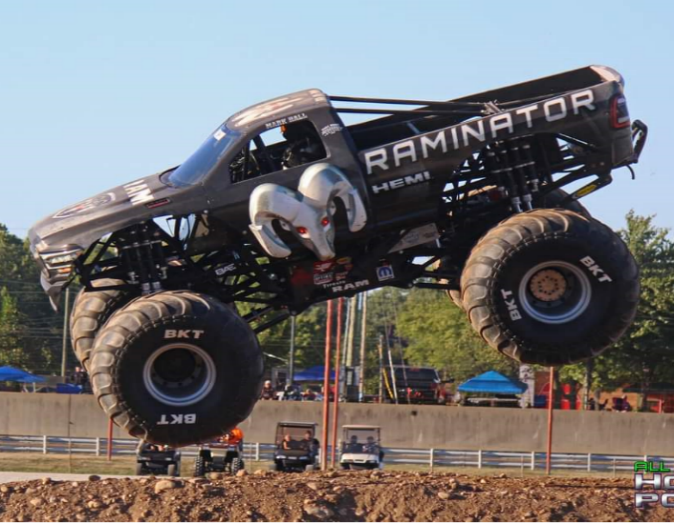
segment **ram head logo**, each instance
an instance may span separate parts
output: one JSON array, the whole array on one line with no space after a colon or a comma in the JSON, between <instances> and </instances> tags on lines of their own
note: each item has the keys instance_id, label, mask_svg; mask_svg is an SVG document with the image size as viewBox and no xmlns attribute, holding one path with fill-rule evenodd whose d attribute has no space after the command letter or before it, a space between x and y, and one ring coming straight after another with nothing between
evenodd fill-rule
<instances>
[{"instance_id":1,"label":"ram head logo","mask_svg":"<svg viewBox=\"0 0 674 523\"><path fill-rule=\"evenodd\" d=\"M279 220L282 227L292 232L304 246L313 251L320 260L328 260L335 257L334 242L335 232L333 218L336 209L334 198L340 198L345 206L350 232L360 231L366 225L367 216L362 198L356 189L339 169L326 163L312 165L302 174L297 191L275 184L268 183L257 186L251 195L249 211L251 222L250 228L261 245L270 256L280 258L289 256L292 252L274 230L272 224L274 220Z\"/></svg>"}]
</instances>

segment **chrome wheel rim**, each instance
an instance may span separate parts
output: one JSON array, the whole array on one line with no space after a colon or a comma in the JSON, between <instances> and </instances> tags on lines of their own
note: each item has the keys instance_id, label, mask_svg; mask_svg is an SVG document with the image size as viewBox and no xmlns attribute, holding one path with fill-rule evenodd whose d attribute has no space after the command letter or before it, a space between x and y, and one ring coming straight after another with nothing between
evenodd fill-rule
<instances>
[{"instance_id":1,"label":"chrome wheel rim","mask_svg":"<svg viewBox=\"0 0 674 523\"><path fill-rule=\"evenodd\" d=\"M214 387L216 379L216 369L215 364L211 356L201 348L191 344L183 343L176 343L163 346L154 352L146 361L143 372L144 385L153 398L169 406L179 407L191 405L198 402L207 396Z\"/></svg>"}]
</instances>

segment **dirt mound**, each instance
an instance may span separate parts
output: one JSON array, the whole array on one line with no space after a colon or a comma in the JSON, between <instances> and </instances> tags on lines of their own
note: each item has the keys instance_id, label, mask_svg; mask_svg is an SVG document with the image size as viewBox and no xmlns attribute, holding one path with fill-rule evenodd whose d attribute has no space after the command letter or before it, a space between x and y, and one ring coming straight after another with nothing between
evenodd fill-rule
<instances>
[{"instance_id":1,"label":"dirt mound","mask_svg":"<svg viewBox=\"0 0 674 523\"><path fill-rule=\"evenodd\" d=\"M662 508L638 510L634 507L633 485L631 479L555 478L480 477L449 474L366 472L279 474L269 472L214 480L198 479L171 480L162 478L90 480L81 482L56 482L48 479L0 485L0 519L6 521L341 521L628 521L670 521L674 513Z\"/></svg>"}]
</instances>

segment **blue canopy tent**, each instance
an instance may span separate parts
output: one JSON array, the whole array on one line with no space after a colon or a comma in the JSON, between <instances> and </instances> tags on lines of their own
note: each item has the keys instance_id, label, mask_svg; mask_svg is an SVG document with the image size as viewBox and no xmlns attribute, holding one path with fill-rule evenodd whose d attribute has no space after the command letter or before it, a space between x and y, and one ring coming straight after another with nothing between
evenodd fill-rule
<instances>
[{"instance_id":1,"label":"blue canopy tent","mask_svg":"<svg viewBox=\"0 0 674 523\"><path fill-rule=\"evenodd\" d=\"M527 389L527 385L517 380L505 376L495 371L489 371L470 379L459 386L458 391L464 393L480 393L503 394L521 394Z\"/></svg>"},{"instance_id":2,"label":"blue canopy tent","mask_svg":"<svg viewBox=\"0 0 674 523\"><path fill-rule=\"evenodd\" d=\"M5 381L17 382L22 383L36 383L43 382L46 380L44 378L31 374L25 371L8 366L0 367L0 382Z\"/></svg>"},{"instance_id":3,"label":"blue canopy tent","mask_svg":"<svg viewBox=\"0 0 674 523\"><path fill-rule=\"evenodd\" d=\"M325 370L323 365L319 365L303 370L294 374L293 382L310 382L323 381L324 377L324 372ZM334 371L330 371L330 380L334 382Z\"/></svg>"}]
</instances>

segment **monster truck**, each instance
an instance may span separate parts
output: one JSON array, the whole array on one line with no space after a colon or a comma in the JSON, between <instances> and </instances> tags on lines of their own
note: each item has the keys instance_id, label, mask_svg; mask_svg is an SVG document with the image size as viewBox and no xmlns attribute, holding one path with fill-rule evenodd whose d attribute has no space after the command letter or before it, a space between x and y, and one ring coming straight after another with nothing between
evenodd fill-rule
<instances>
[{"instance_id":1,"label":"monster truck","mask_svg":"<svg viewBox=\"0 0 674 523\"><path fill-rule=\"evenodd\" d=\"M638 268L621 238L587 212L576 200L612 182L612 170L638 162L648 129L640 121L630 122L620 74L607 67L592 66L445 102L329 96L316 88L298 92L242 110L221 124L183 165L117 187L54 213L36 224L29 233L32 251L42 270L41 283L55 307L64 288L76 278L83 286L70 317L74 353L89 372L98 403L113 420L131 434L147 441L177 446L210 440L246 419L258 398L264 368L256 334L319 302L385 286L434 288L452 292L476 331L496 350L519 361L553 366L594 356L613 344L633 321L639 293ZM339 114L380 115L368 121L346 125ZM586 183L568 194L561 188L582 179Z\"/></svg>"}]
</instances>

